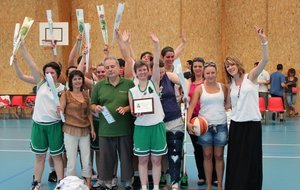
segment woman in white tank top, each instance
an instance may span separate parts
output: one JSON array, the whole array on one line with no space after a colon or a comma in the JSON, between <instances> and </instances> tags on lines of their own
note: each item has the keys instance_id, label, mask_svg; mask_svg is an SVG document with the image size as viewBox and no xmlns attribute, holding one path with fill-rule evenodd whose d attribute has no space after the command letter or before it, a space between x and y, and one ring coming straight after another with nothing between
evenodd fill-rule
<instances>
[{"instance_id":1,"label":"woman in white tank top","mask_svg":"<svg viewBox=\"0 0 300 190\"><path fill-rule=\"evenodd\" d=\"M257 79L260 73L262 72L268 61L267 38L262 29L256 26L255 28L259 38L260 38L262 45L262 54L263 56L257 67L253 68L248 74L245 74L245 70L243 65L239 59L233 56L226 57L224 63L225 71L227 75L227 78L230 83L230 91L229 91L231 102L231 107L232 107L228 147L226 173L225 190L262 190L262 184L263 173L262 164L262 141L261 116L258 104L258 88Z\"/></svg>"},{"instance_id":2,"label":"woman in white tank top","mask_svg":"<svg viewBox=\"0 0 300 190\"><path fill-rule=\"evenodd\" d=\"M207 187L206 190L212 190L212 172L213 170L212 155L214 155L216 163L216 169L218 185L217 188L218 190L222 190L222 186L224 167L224 162L223 157L224 147L227 143L228 132L227 127L227 121L226 116L225 107L229 107L227 96L227 89L224 85L217 82L217 71L216 64L212 62L208 62L204 64L204 69L203 71L205 80L204 83L197 87L196 88L189 106L187 120L190 122L194 108L197 102L200 100L201 108L199 112L199 115L205 118L208 122L209 127L208 132L198 137L198 142L203 146L204 167ZM188 129L189 133L194 133L193 125L188 121Z\"/></svg>"}]
</instances>

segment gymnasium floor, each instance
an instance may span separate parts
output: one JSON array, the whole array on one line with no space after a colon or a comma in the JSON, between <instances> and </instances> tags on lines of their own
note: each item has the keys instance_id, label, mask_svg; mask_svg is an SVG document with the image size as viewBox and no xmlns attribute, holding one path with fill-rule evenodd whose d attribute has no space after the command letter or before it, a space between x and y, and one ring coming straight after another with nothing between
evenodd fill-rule
<instances>
[{"instance_id":1,"label":"gymnasium floor","mask_svg":"<svg viewBox=\"0 0 300 190\"><path fill-rule=\"evenodd\" d=\"M278 122L269 121L268 124L263 126L263 167L264 173L263 190L279 190L283 189L288 190L298 189L300 186L300 118L287 118L286 122L282 124ZM34 155L30 152L29 145L29 141L31 124L31 120L6 120L2 119L0 123L0 190L23 190L29 189L32 180ZM205 189L205 186L199 187L196 184L197 179L195 163L192 155L193 151L192 145L188 142L187 169L189 180L189 189ZM46 163L42 183L42 190L54 190L54 185L47 182L49 170L48 163Z\"/></svg>"}]
</instances>

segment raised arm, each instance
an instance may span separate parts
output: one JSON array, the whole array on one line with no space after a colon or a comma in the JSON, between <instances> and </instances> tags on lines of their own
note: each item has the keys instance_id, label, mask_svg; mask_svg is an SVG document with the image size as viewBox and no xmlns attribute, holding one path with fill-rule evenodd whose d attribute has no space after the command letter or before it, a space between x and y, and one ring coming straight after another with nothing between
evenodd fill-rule
<instances>
[{"instance_id":1,"label":"raised arm","mask_svg":"<svg viewBox=\"0 0 300 190\"><path fill-rule=\"evenodd\" d=\"M160 78L159 61L159 54L160 50L159 41L158 39L152 31L150 34L150 36L154 44L155 49L154 50L153 67L152 74L152 78L151 78L153 81L157 90L159 89Z\"/></svg>"},{"instance_id":2,"label":"raised arm","mask_svg":"<svg viewBox=\"0 0 300 190\"><path fill-rule=\"evenodd\" d=\"M262 47L262 59L257 66L258 67L253 68L249 73L249 78L252 82L256 82L257 79L260 73L262 72L268 61L268 50L267 45L268 43L267 38L262 28L255 26L255 29L257 34L261 41Z\"/></svg>"},{"instance_id":3,"label":"raised arm","mask_svg":"<svg viewBox=\"0 0 300 190\"><path fill-rule=\"evenodd\" d=\"M186 44L186 37L183 33L182 35L181 42L178 47L176 47L175 51L174 49L175 55L174 60L176 59L181 55L185 48Z\"/></svg>"},{"instance_id":4,"label":"raised arm","mask_svg":"<svg viewBox=\"0 0 300 190\"><path fill-rule=\"evenodd\" d=\"M82 34L79 34L76 39L76 41L69 55L69 59L68 62L69 66L76 66L75 60L74 60L76 56L79 46L80 43L77 42L81 42L83 37L82 38Z\"/></svg>"},{"instance_id":5,"label":"raised arm","mask_svg":"<svg viewBox=\"0 0 300 190\"><path fill-rule=\"evenodd\" d=\"M133 66L135 61L134 60L131 56L130 53L130 49L128 43L129 45L129 36L127 32L125 30L122 35L118 29L116 29L116 36L121 53L126 63L125 66L124 73L124 77L128 79L132 79L133 77Z\"/></svg>"},{"instance_id":6,"label":"raised arm","mask_svg":"<svg viewBox=\"0 0 300 190\"><path fill-rule=\"evenodd\" d=\"M29 65L31 72L36 84L41 80L43 75L39 70L31 55L27 50L23 42L21 42L20 47L21 51L26 63Z\"/></svg>"},{"instance_id":7,"label":"raised arm","mask_svg":"<svg viewBox=\"0 0 300 190\"><path fill-rule=\"evenodd\" d=\"M17 58L15 57L17 56L14 56L13 65L16 73L19 79L25 82L32 84L37 84L34 78L32 77L34 76L25 75L20 69Z\"/></svg>"},{"instance_id":8,"label":"raised arm","mask_svg":"<svg viewBox=\"0 0 300 190\"><path fill-rule=\"evenodd\" d=\"M173 72L166 72L167 75L171 82L175 83L173 84L181 85L180 80L178 74L177 74ZM187 93L188 93L190 88L191 82L187 81L189 80L184 79L185 85L187 89Z\"/></svg>"},{"instance_id":9,"label":"raised arm","mask_svg":"<svg viewBox=\"0 0 300 190\"><path fill-rule=\"evenodd\" d=\"M82 53L82 57L81 60L78 65L77 68L79 70L83 73L87 72L86 71L84 68L84 65L86 61L86 56L88 52L89 51L87 46L85 46Z\"/></svg>"}]
</instances>

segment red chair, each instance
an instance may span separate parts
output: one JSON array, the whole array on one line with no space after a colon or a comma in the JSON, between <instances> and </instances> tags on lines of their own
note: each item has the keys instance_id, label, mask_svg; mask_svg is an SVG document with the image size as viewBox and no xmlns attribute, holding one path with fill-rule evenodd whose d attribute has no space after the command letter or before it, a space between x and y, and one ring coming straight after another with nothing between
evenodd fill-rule
<instances>
[{"instance_id":1,"label":"red chair","mask_svg":"<svg viewBox=\"0 0 300 190\"><path fill-rule=\"evenodd\" d=\"M15 97L14 95L11 99L11 106L14 107L15 107L15 111L14 115L15 114L18 119L20 117L18 116L23 116L24 112L24 109L29 107L27 106L23 103L23 96L17 95Z\"/></svg>"},{"instance_id":2,"label":"red chair","mask_svg":"<svg viewBox=\"0 0 300 190\"><path fill-rule=\"evenodd\" d=\"M9 116L11 111L12 110L15 108L11 108L10 103L10 98L7 94L6 96L0 96L0 113L2 117L2 118L6 118L6 116Z\"/></svg>"},{"instance_id":3,"label":"red chair","mask_svg":"<svg viewBox=\"0 0 300 190\"><path fill-rule=\"evenodd\" d=\"M33 107L35 105L35 101L36 97L35 95L30 95L26 97L25 102L26 106L31 107Z\"/></svg>"},{"instance_id":4,"label":"red chair","mask_svg":"<svg viewBox=\"0 0 300 190\"><path fill-rule=\"evenodd\" d=\"M259 97L259 108L261 112L266 112L267 110L265 104L264 98L263 97Z\"/></svg>"},{"instance_id":5,"label":"red chair","mask_svg":"<svg viewBox=\"0 0 300 190\"><path fill-rule=\"evenodd\" d=\"M282 99L281 97L270 97L268 100L268 110L275 113L281 113L281 115L284 111L285 113L285 111ZM284 117L284 114L283 115Z\"/></svg>"},{"instance_id":6,"label":"red chair","mask_svg":"<svg viewBox=\"0 0 300 190\"><path fill-rule=\"evenodd\" d=\"M267 124L267 114L268 110L266 109L265 102L263 97L259 97L259 109L261 113L264 112L265 112L265 124Z\"/></svg>"}]
</instances>

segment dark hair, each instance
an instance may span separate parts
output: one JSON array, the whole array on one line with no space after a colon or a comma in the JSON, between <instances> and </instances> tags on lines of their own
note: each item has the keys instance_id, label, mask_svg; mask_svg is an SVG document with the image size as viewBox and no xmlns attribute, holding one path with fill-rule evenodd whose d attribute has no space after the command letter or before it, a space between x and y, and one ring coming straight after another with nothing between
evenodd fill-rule
<instances>
[{"instance_id":1,"label":"dark hair","mask_svg":"<svg viewBox=\"0 0 300 190\"><path fill-rule=\"evenodd\" d=\"M201 62L203 67L203 64L204 66L205 60L201 57L196 57L192 60L191 69L191 80L193 83L196 79L195 78L195 74L193 68L195 62Z\"/></svg>"},{"instance_id":2,"label":"dark hair","mask_svg":"<svg viewBox=\"0 0 300 190\"><path fill-rule=\"evenodd\" d=\"M69 77L68 86L69 84L69 90L72 91L73 91L73 87L72 80L75 76L78 76L82 78L82 86L80 87L80 91L84 90L83 89L84 81L85 77L84 79L84 74L79 70L74 70L70 72Z\"/></svg>"},{"instance_id":3,"label":"dark hair","mask_svg":"<svg viewBox=\"0 0 300 190\"><path fill-rule=\"evenodd\" d=\"M75 66L69 66L67 69L65 75L66 73L66 77L68 77L70 69L74 68L77 69L77 67Z\"/></svg>"},{"instance_id":4,"label":"dark hair","mask_svg":"<svg viewBox=\"0 0 300 190\"><path fill-rule=\"evenodd\" d=\"M283 65L282 64L278 64L277 66L277 70L282 70L283 69Z\"/></svg>"},{"instance_id":5,"label":"dark hair","mask_svg":"<svg viewBox=\"0 0 300 190\"><path fill-rule=\"evenodd\" d=\"M54 62L50 62L46 64L43 66L43 71L44 77L46 73L45 72L46 68L50 67L56 71L57 77L58 79L61 73L61 68L58 63Z\"/></svg>"},{"instance_id":6,"label":"dark hair","mask_svg":"<svg viewBox=\"0 0 300 190\"><path fill-rule=\"evenodd\" d=\"M193 62L192 60L187 60L188 64L191 66Z\"/></svg>"},{"instance_id":7,"label":"dark hair","mask_svg":"<svg viewBox=\"0 0 300 190\"><path fill-rule=\"evenodd\" d=\"M164 63L160 58L159 60L159 68L163 68L164 67ZM150 68L153 69L153 62L151 60L150 64Z\"/></svg>"},{"instance_id":8,"label":"dark hair","mask_svg":"<svg viewBox=\"0 0 300 190\"><path fill-rule=\"evenodd\" d=\"M121 58L117 59L119 63L120 68L121 67L125 67L125 60Z\"/></svg>"},{"instance_id":9,"label":"dark hair","mask_svg":"<svg viewBox=\"0 0 300 190\"><path fill-rule=\"evenodd\" d=\"M172 47L168 46L166 47L164 47L161 51L161 56L163 57L169 52L173 52L174 54L174 49Z\"/></svg>"},{"instance_id":10,"label":"dark hair","mask_svg":"<svg viewBox=\"0 0 300 190\"><path fill-rule=\"evenodd\" d=\"M141 60L145 55L149 54L150 58L150 61L153 61L153 54L151 52L147 51L146 51L142 53L140 57Z\"/></svg>"},{"instance_id":11,"label":"dark hair","mask_svg":"<svg viewBox=\"0 0 300 190\"><path fill-rule=\"evenodd\" d=\"M291 68L288 70L287 77L291 76L295 76L296 74L296 72L294 68Z\"/></svg>"},{"instance_id":12,"label":"dark hair","mask_svg":"<svg viewBox=\"0 0 300 190\"><path fill-rule=\"evenodd\" d=\"M136 74L137 69L141 67L146 66L148 71L149 71L149 68L145 61L141 60L139 60L135 62L134 65L134 71Z\"/></svg>"}]
</instances>

